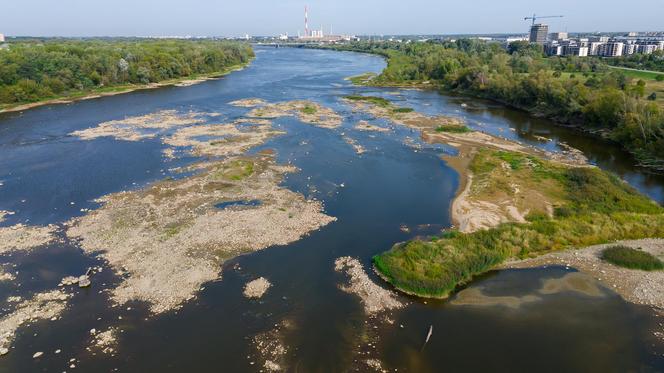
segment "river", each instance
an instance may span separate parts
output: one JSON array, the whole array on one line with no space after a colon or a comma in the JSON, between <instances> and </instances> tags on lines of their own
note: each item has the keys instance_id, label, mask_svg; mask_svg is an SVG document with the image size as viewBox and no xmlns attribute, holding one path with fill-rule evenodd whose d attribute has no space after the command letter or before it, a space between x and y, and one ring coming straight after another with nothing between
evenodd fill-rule
<instances>
[{"instance_id":1,"label":"river","mask_svg":"<svg viewBox=\"0 0 664 373\"><path fill-rule=\"evenodd\" d=\"M356 256L370 273L371 256L409 238L435 233L450 225L449 208L459 182L457 173L440 158L455 152L452 147L420 143L417 132L398 127L390 133L361 132L353 128L359 120L377 121L342 104L341 97L350 94L380 95L429 114L445 114L464 118L471 127L552 150L560 149L560 141L582 150L592 163L615 173L659 203L664 203L664 178L634 167L632 158L615 146L490 102L423 91L356 87L343 78L367 72L380 72L386 63L379 57L355 53L283 48L257 48L257 58L248 68L223 78L187 87L168 87L0 115L0 209L16 212L0 225L29 224L60 224L99 206L94 199L116 191L137 189L169 176L180 177L171 170L197 160L193 156L167 160L162 153L164 145L156 139L130 142L106 138L86 142L67 134L108 121L167 109L221 112L223 120L233 120L248 110L227 104L234 100L256 97L272 102L300 99L312 100L335 110L345 119L342 126L333 130L306 125L293 118L276 119L275 126L287 132L250 151L273 149L279 163L292 163L301 170L286 177L283 186L324 202L325 212L339 220L289 245L273 247L225 262L221 280L206 284L203 290L180 310L149 318L146 306L137 302L113 308L102 290L118 281L107 269L93 278L93 286L77 291L68 308L57 321L41 321L20 328L10 353L0 358L0 371L70 371L71 359L75 360L75 371L174 372L254 372L263 368L250 339L286 321L290 326L282 337L287 350L285 370L307 372L345 371L363 356L356 353L370 324L358 298L339 289L345 278L333 269L336 257ZM539 297L539 301L509 306L459 306L446 301L426 301L402 297L408 306L391 314L392 321L374 329L379 341L370 348L388 370L427 372L440 371L664 371L663 345L651 336L654 319L648 309L630 304L603 287L599 297L569 290ZM0 260L18 272L16 280L0 282L0 300L52 288L65 276L82 273L88 266L104 264L65 240L31 252L5 254ZM519 298L536 292L543 282L575 272L570 267L496 271L469 284L489 296ZM88 351L90 329L112 324L121 329L115 357ZM274 285L260 301L248 301L241 293L246 281L262 276ZM359 155L344 139L345 135L353 138L368 151ZM430 325L434 330L430 341L422 347ZM46 352L38 359L32 359L35 351ZM369 277L385 286L372 272Z\"/></svg>"}]
</instances>

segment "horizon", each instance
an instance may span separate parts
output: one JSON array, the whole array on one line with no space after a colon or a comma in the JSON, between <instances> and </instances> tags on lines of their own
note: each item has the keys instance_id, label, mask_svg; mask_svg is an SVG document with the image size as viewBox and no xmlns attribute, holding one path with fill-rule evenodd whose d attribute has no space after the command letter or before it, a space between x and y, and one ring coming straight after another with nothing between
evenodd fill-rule
<instances>
[{"instance_id":1,"label":"horizon","mask_svg":"<svg viewBox=\"0 0 664 373\"><path fill-rule=\"evenodd\" d=\"M360 3L342 0L332 4L320 0L298 1L286 0L275 4L265 0L255 0L250 2L218 4L208 0L194 0L184 5L171 0L158 1L150 0L136 4L127 0L119 0L111 4L92 4L77 0L66 0L57 4L42 0L26 0L5 5L0 17L0 33L13 37L157 37L180 36L213 37L272 36L283 34L294 36L304 31L304 5L309 7L309 29L324 29L325 33L370 36L526 34L531 23L523 19L533 13L544 15L566 15L559 19L543 19L542 23L549 24L551 32L562 31L573 33L657 32L661 30L660 16L654 12L624 12L625 6L611 7L598 0L589 0L579 3L569 0L562 0L554 4L542 1L534 3L518 0L498 3L487 0L477 0L453 4L444 4L428 0L415 0L408 3L393 1L384 2L370 0ZM660 0L635 0L628 7L638 10L655 8L662 5Z\"/></svg>"}]
</instances>

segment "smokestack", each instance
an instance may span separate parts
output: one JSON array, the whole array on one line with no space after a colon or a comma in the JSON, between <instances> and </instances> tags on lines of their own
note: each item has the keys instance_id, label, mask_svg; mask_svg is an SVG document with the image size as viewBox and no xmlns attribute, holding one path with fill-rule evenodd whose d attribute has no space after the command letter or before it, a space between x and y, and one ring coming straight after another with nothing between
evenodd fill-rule
<instances>
[{"instance_id":1,"label":"smokestack","mask_svg":"<svg viewBox=\"0 0 664 373\"><path fill-rule=\"evenodd\" d=\"M308 21L308 9L306 4L305 6L305 26L305 37L307 37L309 36Z\"/></svg>"}]
</instances>

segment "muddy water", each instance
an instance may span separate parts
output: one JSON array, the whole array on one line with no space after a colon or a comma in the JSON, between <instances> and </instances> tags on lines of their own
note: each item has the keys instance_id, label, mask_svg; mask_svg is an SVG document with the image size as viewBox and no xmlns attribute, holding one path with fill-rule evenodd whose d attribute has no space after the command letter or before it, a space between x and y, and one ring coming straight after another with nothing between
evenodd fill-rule
<instances>
[{"instance_id":1,"label":"muddy water","mask_svg":"<svg viewBox=\"0 0 664 373\"><path fill-rule=\"evenodd\" d=\"M359 357L354 354L367 320L358 299L337 289L343 277L334 271L334 259L348 255L359 258L369 271L371 256L402 240L436 232L450 225L448 211L459 177L439 156L455 152L447 146L420 144L417 133L399 127L388 133L358 131L353 128L360 119L384 126L384 122L350 110L339 98L350 93L380 94L425 112L463 116L477 128L552 149L562 140L583 150L594 163L615 172L661 203L664 199L664 180L632 167L631 159L618 149L493 104L427 92L353 87L342 78L384 68L381 58L358 54L296 49L259 49L254 64L221 80L185 87L163 88L65 105L50 106L0 117L0 210L16 211L2 225L60 223L96 207L94 199L112 192L137 188L169 176L181 177L171 169L194 162L194 158L166 160L159 141L126 142L105 138L83 142L66 134L110 120L168 109L222 113L215 121L233 120L249 110L227 105L237 99L257 97L270 101L310 99L332 108L346 118L342 127L332 130L306 125L292 118L277 119L275 126L288 132L251 151L273 148L280 163L292 162L302 170L285 179L284 186L325 202L325 212L339 220L291 245L271 248L226 262L220 281L207 284L198 297L179 311L148 319L145 305L137 303L111 309L104 291L118 280L107 270L94 277L92 287L78 291L60 320L40 322L20 329L10 353L0 359L0 371L70 371L70 358L75 358L76 371L207 371L250 372L262 369L250 339L285 321L290 325L283 334L288 371L345 371ZM664 370L663 347L650 337L653 320L647 310L627 304L605 288L600 296L568 290L543 294L539 290L547 279L560 279L571 269L547 269L494 272L473 283L486 297L538 299L515 307L498 304L455 305L448 301L423 301L404 298L410 305L394 314L394 324L376 329L380 339L375 355L391 370L407 371L474 370L513 371L589 371ZM24 254L4 255L1 263L15 263L19 274L15 282L0 282L0 299L53 288L65 275L79 274L98 261L65 242ZM116 357L88 351L91 327L101 331L111 325L121 329ZM263 275L273 285L261 300L246 300L241 293L245 283ZM368 151L360 156L344 137L350 137ZM427 331L432 324L435 331L429 343L421 348ZM540 142L534 135L549 137L555 141ZM46 353L38 360L31 357L38 350Z\"/></svg>"}]
</instances>

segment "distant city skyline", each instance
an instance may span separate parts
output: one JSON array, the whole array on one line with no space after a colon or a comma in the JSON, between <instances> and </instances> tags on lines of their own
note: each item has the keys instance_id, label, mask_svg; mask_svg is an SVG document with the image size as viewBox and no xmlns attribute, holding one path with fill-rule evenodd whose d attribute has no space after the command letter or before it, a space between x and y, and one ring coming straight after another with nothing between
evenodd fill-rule
<instances>
[{"instance_id":1,"label":"distant city skyline","mask_svg":"<svg viewBox=\"0 0 664 373\"><path fill-rule=\"evenodd\" d=\"M635 0L619 6L613 6L606 1L594 0L524 1L470 0L452 3L433 0L392 1L388 0L338 1L265 0L231 1L192 0L188 1L158 0L133 1L121 0L100 3L80 0L65 0L57 2L45 0L23 0L3 3L0 15L0 33L10 36L223 36L296 34L304 31L303 10L306 4L309 8L309 24L312 29L323 29L328 32L361 35L449 34L528 33L530 24L522 18L535 13L539 15L562 14L565 18L544 20L551 32L560 31L578 32L659 31L664 25L661 21L664 10L664 0Z\"/></svg>"}]
</instances>

